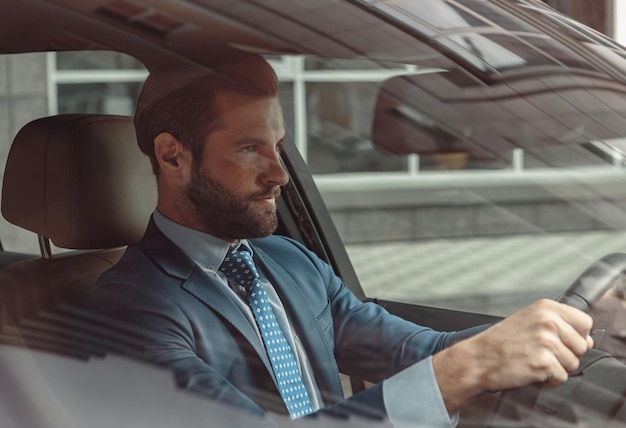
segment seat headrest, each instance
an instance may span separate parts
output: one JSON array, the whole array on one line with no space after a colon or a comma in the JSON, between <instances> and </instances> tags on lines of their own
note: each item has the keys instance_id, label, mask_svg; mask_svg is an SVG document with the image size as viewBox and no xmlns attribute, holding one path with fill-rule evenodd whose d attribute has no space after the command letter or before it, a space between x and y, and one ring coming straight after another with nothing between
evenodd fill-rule
<instances>
[{"instance_id":1,"label":"seat headrest","mask_svg":"<svg viewBox=\"0 0 626 428\"><path fill-rule=\"evenodd\" d=\"M1 210L3 215L9 222L48 238L58 247L73 249L88 249L111 248L136 242L140 239L157 201L156 184L148 159L138 150L132 117L99 115L59 115L36 120L25 125L15 138L9 153L3 181Z\"/></svg>"}]
</instances>

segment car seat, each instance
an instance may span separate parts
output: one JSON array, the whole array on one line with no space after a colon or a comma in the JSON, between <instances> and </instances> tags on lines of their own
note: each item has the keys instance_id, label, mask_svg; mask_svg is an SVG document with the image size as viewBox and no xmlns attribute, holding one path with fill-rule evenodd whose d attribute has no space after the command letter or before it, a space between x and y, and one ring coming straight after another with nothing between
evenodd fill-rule
<instances>
[{"instance_id":1,"label":"car seat","mask_svg":"<svg viewBox=\"0 0 626 428\"><path fill-rule=\"evenodd\" d=\"M82 327L76 325L77 311L72 302L107 269L118 261L126 245L140 240L156 202L156 185L148 159L139 151L131 117L103 115L79 114L47 117L33 121L24 126L15 138L9 153L3 181L1 207L3 216L11 223L35 233L40 241L41 257L14 263L0 269L0 342L65 353L69 350L79 358L98 353L98 346L90 346L88 338L94 334L100 321L85 314L85 341L80 347L68 345ZM59 249L73 250L52 255L50 241Z\"/></svg>"}]
</instances>

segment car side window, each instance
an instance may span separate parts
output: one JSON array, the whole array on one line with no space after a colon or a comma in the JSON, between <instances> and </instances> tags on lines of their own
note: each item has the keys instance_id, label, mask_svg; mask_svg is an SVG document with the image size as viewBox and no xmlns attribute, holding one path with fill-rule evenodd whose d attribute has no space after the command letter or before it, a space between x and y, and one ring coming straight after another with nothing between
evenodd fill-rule
<instances>
[{"instance_id":1,"label":"car side window","mask_svg":"<svg viewBox=\"0 0 626 428\"><path fill-rule=\"evenodd\" d=\"M306 161L345 246L367 297L500 315L505 315L539 297L556 297L591 263L607 253L621 250L626 224L623 214L624 163L619 138L609 139L583 121L565 126L545 115L537 117L539 106L575 105L580 96L595 93L587 88L562 93L555 90L494 103L474 97L475 105L462 100L478 93L452 64L438 68L408 64L273 55L269 59L281 81L281 97L288 134ZM22 91L25 113L13 120L14 126L1 136L4 156L19 127L34 118L59 113L100 113L130 115L147 71L133 58L113 52L12 55L16 91ZM401 146L400 134L373 134L374 121L389 110L417 130L410 145ZM6 250L38 253L36 236L11 227L2 220L1 238ZM410 90L397 92L393 108L381 110L379 97L402 80ZM530 144L541 129L561 133L563 145ZM467 149L464 144L489 138L508 147L494 152ZM390 267L388 261L391 253L403 254L403 262ZM595 102L614 100L608 92L593 94ZM427 142L437 148L428 152L419 148ZM49 85L27 83L44 79Z\"/></svg>"}]
</instances>

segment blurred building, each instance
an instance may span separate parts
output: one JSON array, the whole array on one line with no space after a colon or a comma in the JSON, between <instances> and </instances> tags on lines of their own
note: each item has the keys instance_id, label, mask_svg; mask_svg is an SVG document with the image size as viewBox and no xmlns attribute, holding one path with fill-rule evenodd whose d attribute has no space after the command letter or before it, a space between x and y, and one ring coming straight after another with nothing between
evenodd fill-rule
<instances>
[{"instance_id":1,"label":"blurred building","mask_svg":"<svg viewBox=\"0 0 626 428\"><path fill-rule=\"evenodd\" d=\"M441 169L441 177L447 174L446 169L468 168L466 161L454 158L440 159L421 158L417 169L413 158L401 160L378 155L360 131L363 127L359 118L371 114L371 104L349 102L354 94L375 100L378 85L395 70L377 70L366 67L347 69L348 73L337 73L326 63L316 63L313 58L277 57L271 59L282 79L281 90L288 128L295 131L292 137L309 163L309 167L317 178L331 178L320 182L322 191L331 187L354 185L351 173L392 173L400 171ZM0 170L3 170L10 143L22 125L34 119L54 114L80 111L98 113L132 114L136 98L147 73L141 64L126 56L116 53L94 55L67 52L3 56L0 60ZM626 0L543 0L549 5L585 24L626 44ZM22 250L22 239L16 234L0 235L0 241L9 249ZM347 230L356 223L350 220L341 221L341 213L333 212L341 230L347 238ZM342 157L328 156L338 150L342 151ZM435 218L442 218L442 212L437 211L432 214ZM359 228L352 235L364 236ZM343 159L342 164L328 159ZM333 143L339 140L343 143L339 146ZM0 230L9 230L3 225ZM363 77L355 80L354 75Z\"/></svg>"},{"instance_id":2,"label":"blurred building","mask_svg":"<svg viewBox=\"0 0 626 428\"><path fill-rule=\"evenodd\" d=\"M542 0L552 7L572 17L578 21L605 34L612 36L614 26L611 17L612 17L614 4L620 0Z\"/></svg>"}]
</instances>

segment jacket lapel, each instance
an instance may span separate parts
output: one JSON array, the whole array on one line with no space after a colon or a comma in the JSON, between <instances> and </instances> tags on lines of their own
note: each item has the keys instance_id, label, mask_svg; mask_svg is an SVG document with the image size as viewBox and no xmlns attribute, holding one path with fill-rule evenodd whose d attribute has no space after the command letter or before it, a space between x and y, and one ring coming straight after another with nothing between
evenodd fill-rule
<instances>
[{"instance_id":1,"label":"jacket lapel","mask_svg":"<svg viewBox=\"0 0 626 428\"><path fill-rule=\"evenodd\" d=\"M214 311L218 313L238 330L242 335L253 347L265 365L268 371L273 375L273 371L265 349L256 331L245 314L235 301L232 295L228 293L224 286L212 280L201 269L196 268L188 279L183 283L182 288L201 301Z\"/></svg>"},{"instance_id":2,"label":"jacket lapel","mask_svg":"<svg viewBox=\"0 0 626 428\"><path fill-rule=\"evenodd\" d=\"M182 281L182 288L215 312L219 314L228 322L234 326L253 347L271 375L274 376L272 368L262 343L250 321L235 301L234 298L222 284L218 283L211 278L166 237L160 231L151 219L143 241L139 244L143 249L168 275L178 278Z\"/></svg>"},{"instance_id":3,"label":"jacket lapel","mask_svg":"<svg viewBox=\"0 0 626 428\"><path fill-rule=\"evenodd\" d=\"M310 309L310 303L304 298L297 280L291 276L282 268L280 264L259 248L254 247L255 263L262 268L276 289L286 310L291 324L298 336L305 349L319 387L327 404L336 401L338 395L342 395L343 391L333 351L327 343L327 339L320 327L316 317Z\"/></svg>"},{"instance_id":4,"label":"jacket lapel","mask_svg":"<svg viewBox=\"0 0 626 428\"><path fill-rule=\"evenodd\" d=\"M221 283L216 283L163 234L151 220L140 246L163 270L167 274L182 281L182 288L233 325L252 346L274 380L273 370L264 347L254 328L247 317ZM255 261L262 269L277 290L291 323L306 351L319 387L327 403L336 401L338 395L342 395L342 387L332 349L329 346L315 316L310 309L310 304L304 298L295 279L288 274L277 262L261 249L254 247Z\"/></svg>"}]
</instances>

